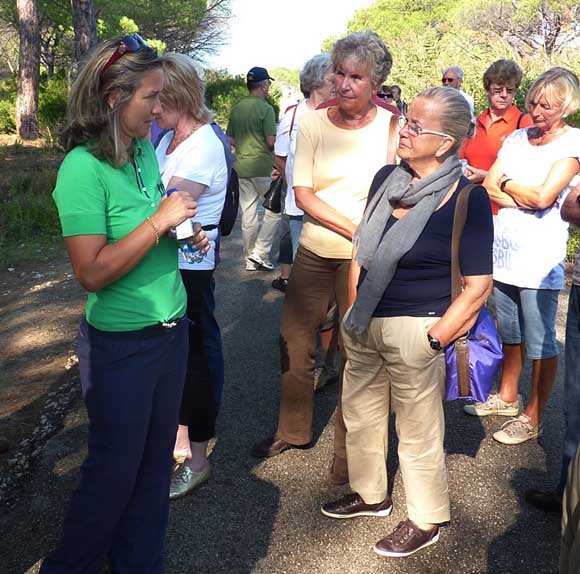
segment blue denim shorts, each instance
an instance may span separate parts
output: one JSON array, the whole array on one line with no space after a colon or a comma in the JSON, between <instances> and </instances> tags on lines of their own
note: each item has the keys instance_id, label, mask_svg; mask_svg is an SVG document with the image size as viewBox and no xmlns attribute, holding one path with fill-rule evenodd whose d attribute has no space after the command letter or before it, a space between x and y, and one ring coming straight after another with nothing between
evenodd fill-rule
<instances>
[{"instance_id":1,"label":"blue denim shorts","mask_svg":"<svg viewBox=\"0 0 580 574\"><path fill-rule=\"evenodd\" d=\"M558 302L559 290L523 288L494 281L493 299L500 336L504 344L518 344L525 343L528 359L545 359L557 356L559 353L555 325Z\"/></svg>"}]
</instances>

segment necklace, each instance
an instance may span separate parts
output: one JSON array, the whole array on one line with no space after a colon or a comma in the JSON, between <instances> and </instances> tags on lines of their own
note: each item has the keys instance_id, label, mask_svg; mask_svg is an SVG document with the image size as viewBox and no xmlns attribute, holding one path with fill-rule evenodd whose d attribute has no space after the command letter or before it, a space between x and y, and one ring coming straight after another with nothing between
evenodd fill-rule
<instances>
[{"instance_id":1,"label":"necklace","mask_svg":"<svg viewBox=\"0 0 580 574\"><path fill-rule=\"evenodd\" d=\"M183 133L178 135L176 131L174 131L172 139L167 149L167 155L171 154L176 148L193 134L198 129L204 125L202 122L195 121L190 129Z\"/></svg>"},{"instance_id":2,"label":"necklace","mask_svg":"<svg viewBox=\"0 0 580 574\"><path fill-rule=\"evenodd\" d=\"M534 128L534 135L531 135L531 139L535 140L532 145L539 146L549 143L554 140L562 133L566 132L569 125L564 125L556 130L555 132L546 134L547 133L541 133L541 135L535 135L540 131L536 128Z\"/></svg>"}]
</instances>

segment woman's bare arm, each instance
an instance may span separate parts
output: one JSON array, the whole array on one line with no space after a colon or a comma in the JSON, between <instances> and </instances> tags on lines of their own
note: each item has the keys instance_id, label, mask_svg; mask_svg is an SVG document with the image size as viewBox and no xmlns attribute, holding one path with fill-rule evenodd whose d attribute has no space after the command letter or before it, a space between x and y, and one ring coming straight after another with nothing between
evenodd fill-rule
<instances>
[{"instance_id":1,"label":"woman's bare arm","mask_svg":"<svg viewBox=\"0 0 580 574\"><path fill-rule=\"evenodd\" d=\"M490 294L493 286L492 275L481 275L477 276L464 276L464 288L462 292L450 306L438 322L433 325L429 331L429 335L439 340L443 346L448 344L467 332L475 324L480 310Z\"/></svg>"},{"instance_id":2,"label":"woman's bare arm","mask_svg":"<svg viewBox=\"0 0 580 574\"><path fill-rule=\"evenodd\" d=\"M202 194L207 190L208 186L194 181L174 176L169 181L166 187L168 189L174 188L180 191L187 191L196 202Z\"/></svg>"},{"instance_id":3,"label":"woman's bare arm","mask_svg":"<svg viewBox=\"0 0 580 574\"><path fill-rule=\"evenodd\" d=\"M170 228L195 215L196 203L188 193L176 193L162 199L157 211L126 236L114 243L107 244L106 235L82 235L66 237L65 242L74 273L78 280L85 290L95 292L114 282L134 268L150 249L156 245L157 237L167 233ZM202 230L194 239L195 246L203 250L207 249L208 242Z\"/></svg>"},{"instance_id":4,"label":"woman's bare arm","mask_svg":"<svg viewBox=\"0 0 580 574\"><path fill-rule=\"evenodd\" d=\"M299 186L294 187L297 206L326 227L348 239L351 240L356 229L357 225L350 220L317 196L312 188Z\"/></svg>"},{"instance_id":5,"label":"woman's bare arm","mask_svg":"<svg viewBox=\"0 0 580 574\"><path fill-rule=\"evenodd\" d=\"M483 185L487 191L490 198L493 201L501 207L517 208L518 205L514 199L508 194L502 191L499 186L498 181L504 172L501 160L497 159L488 172L483 182Z\"/></svg>"},{"instance_id":6,"label":"woman's bare arm","mask_svg":"<svg viewBox=\"0 0 580 574\"><path fill-rule=\"evenodd\" d=\"M573 177L577 174L580 167L578 160L574 158L564 158L554 163L545 180L539 185L525 185L513 180L508 180L504 186L504 191L511 196L518 205L524 208L541 210L552 206L561 192L568 186ZM498 186L507 178L502 174L498 179L497 184Z\"/></svg>"}]
</instances>

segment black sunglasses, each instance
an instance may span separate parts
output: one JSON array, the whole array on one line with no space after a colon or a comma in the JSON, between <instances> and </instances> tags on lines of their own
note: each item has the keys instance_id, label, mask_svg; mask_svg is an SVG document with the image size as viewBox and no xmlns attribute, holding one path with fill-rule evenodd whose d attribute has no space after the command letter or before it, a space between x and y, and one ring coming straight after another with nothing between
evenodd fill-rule
<instances>
[{"instance_id":1,"label":"black sunglasses","mask_svg":"<svg viewBox=\"0 0 580 574\"><path fill-rule=\"evenodd\" d=\"M100 73L101 77L109 67L122 57L123 54L130 52L137 52L144 48L149 48L149 47L143 38L139 34L135 33L133 34L124 36L120 41L119 45L103 67Z\"/></svg>"}]
</instances>

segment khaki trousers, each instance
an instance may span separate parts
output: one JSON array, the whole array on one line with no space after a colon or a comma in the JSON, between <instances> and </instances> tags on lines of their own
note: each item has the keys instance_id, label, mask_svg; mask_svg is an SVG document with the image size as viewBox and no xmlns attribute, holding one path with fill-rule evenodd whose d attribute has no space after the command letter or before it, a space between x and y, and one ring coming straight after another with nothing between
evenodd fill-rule
<instances>
[{"instance_id":1,"label":"khaki trousers","mask_svg":"<svg viewBox=\"0 0 580 574\"><path fill-rule=\"evenodd\" d=\"M350 266L350 259L335 259L323 258L300 246L294 261L283 308L280 339L282 370L282 386L278 432L283 439L294 445L304 445L311 442L314 405L314 372L316 360L317 338L318 329L327 321L328 309L333 300L337 302L340 320L344 315L348 302L348 278ZM339 388L339 398L335 419L335 455L339 458L346 459L345 442L345 429L340 406L341 382Z\"/></svg>"},{"instance_id":2,"label":"khaki trousers","mask_svg":"<svg viewBox=\"0 0 580 574\"><path fill-rule=\"evenodd\" d=\"M253 252L263 259L270 261L272 247L278 228L281 216L268 210L264 210L264 217L260 228L258 217L258 206L263 200L264 196L268 190L271 181L271 177L256 177L252 178L239 178L241 219L241 225L244 249L244 258L246 258Z\"/></svg>"},{"instance_id":3,"label":"khaki trousers","mask_svg":"<svg viewBox=\"0 0 580 574\"><path fill-rule=\"evenodd\" d=\"M444 353L433 351L428 344L427 332L438 318L395 317L391 318L373 318L361 343L354 340L342 329L343 341L347 356L343 385L342 406L346 430L346 446L350 484L368 505L383 501L387 493L388 416L391 409L396 414L396 429L399 440L398 455L407 501L408 516L415 522L438 524L449 520L450 514L447 478L444 456L444 416L442 403L445 378L445 366Z\"/></svg>"}]
</instances>

